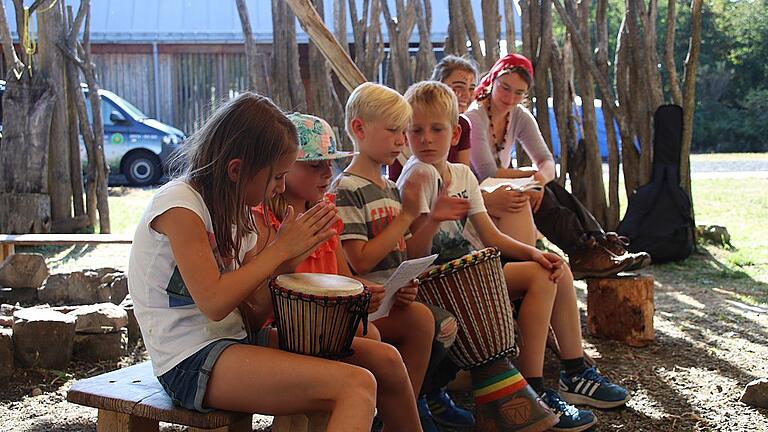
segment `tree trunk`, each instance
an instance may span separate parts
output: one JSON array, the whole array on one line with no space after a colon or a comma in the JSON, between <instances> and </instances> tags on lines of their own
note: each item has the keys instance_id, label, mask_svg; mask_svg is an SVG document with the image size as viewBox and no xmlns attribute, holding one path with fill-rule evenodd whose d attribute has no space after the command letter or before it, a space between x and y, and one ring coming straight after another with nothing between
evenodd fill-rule
<instances>
[{"instance_id":1,"label":"tree trunk","mask_svg":"<svg viewBox=\"0 0 768 432\"><path fill-rule=\"evenodd\" d=\"M681 164L680 168L681 176L681 184L691 198L692 196L690 169L690 151L692 139L695 107L696 72L698 65L701 41L702 0L692 0L691 5L691 38L689 44L689 49L685 64L683 119L683 133L681 155Z\"/></svg>"},{"instance_id":2,"label":"tree trunk","mask_svg":"<svg viewBox=\"0 0 768 432\"><path fill-rule=\"evenodd\" d=\"M77 126L77 111L75 100L77 97L76 92L81 92L79 81L79 72L76 65L71 61L65 60L66 64L65 69L67 84L67 116L69 120L68 131L68 138L70 154L70 165L73 199L74 215L76 219L86 214L83 200L84 192L80 151L79 130ZM67 7L67 19L65 27L67 34L75 22L71 5ZM91 228L96 224L90 223Z\"/></svg>"},{"instance_id":3,"label":"tree trunk","mask_svg":"<svg viewBox=\"0 0 768 432\"><path fill-rule=\"evenodd\" d=\"M587 279L587 325L589 333L607 338L621 341L631 346L645 346L654 340L654 281L652 276L622 276L613 278Z\"/></svg>"},{"instance_id":4,"label":"tree trunk","mask_svg":"<svg viewBox=\"0 0 768 432\"><path fill-rule=\"evenodd\" d=\"M582 103L582 110L583 132L581 145L584 145L586 164L586 182L588 187L585 205L603 226L606 222L606 206L604 185L602 177L602 164L599 146L597 141L596 118L594 104L595 94L594 81L588 70L588 64L593 62L593 59L579 52L576 57L579 65L576 72L577 82ZM581 35L584 41L589 41L589 25L588 21L589 7L587 0L582 0L578 3L578 7L574 12L578 18ZM587 53L591 52L589 43Z\"/></svg>"},{"instance_id":5,"label":"tree trunk","mask_svg":"<svg viewBox=\"0 0 768 432\"><path fill-rule=\"evenodd\" d=\"M500 50L499 52L500 23L501 16L499 12L499 0L482 0L481 5L483 24L483 28L485 47L485 64L488 69L499 59Z\"/></svg>"},{"instance_id":6,"label":"tree trunk","mask_svg":"<svg viewBox=\"0 0 768 432\"><path fill-rule=\"evenodd\" d=\"M635 146L630 105L630 78L629 78L631 63L629 52L631 48L626 27L627 17L625 13L617 37L614 72L616 89L620 103L619 110L624 113L625 126L619 128L621 143L621 154L626 196L630 196L639 186L639 153Z\"/></svg>"},{"instance_id":7,"label":"tree trunk","mask_svg":"<svg viewBox=\"0 0 768 432\"><path fill-rule=\"evenodd\" d=\"M391 77L393 81L395 89L400 93L404 93L413 80L413 75L411 69L411 61L408 49L409 45L408 41L411 33L416 22L416 16L412 2L406 10L403 0L395 0L396 11L396 15L392 15L387 1L381 1L381 7L388 30L390 51L390 58L389 69L392 73ZM413 2L418 0L410 0Z\"/></svg>"},{"instance_id":8,"label":"tree trunk","mask_svg":"<svg viewBox=\"0 0 768 432\"><path fill-rule=\"evenodd\" d=\"M63 221L72 217L72 193L68 133L67 103L65 73L65 59L55 44L65 38L63 12L63 2L58 2L51 8L38 14L39 48L37 72L48 79L55 97L52 121L50 129L48 169L49 192L51 199L51 215L53 221Z\"/></svg>"},{"instance_id":9,"label":"tree trunk","mask_svg":"<svg viewBox=\"0 0 768 432\"><path fill-rule=\"evenodd\" d=\"M535 79L533 88L536 98L537 123L547 146L552 150L552 144L548 105L548 99L550 94L549 83L549 67L551 58L552 36L552 18L551 3L544 1L540 7L536 8L538 23L539 35L533 39L537 40L538 50L533 58Z\"/></svg>"},{"instance_id":10,"label":"tree trunk","mask_svg":"<svg viewBox=\"0 0 768 432\"><path fill-rule=\"evenodd\" d=\"M268 94L268 90L266 78L263 74L263 57L258 54L256 42L253 37L247 5L245 0L236 0L236 4L244 37L246 60L248 65L249 89L257 92L261 94Z\"/></svg>"},{"instance_id":11,"label":"tree trunk","mask_svg":"<svg viewBox=\"0 0 768 432\"><path fill-rule=\"evenodd\" d=\"M675 28L676 22L676 0L668 0L667 9L667 19L665 37L665 41L664 60L668 75L668 83L673 103L680 106L683 106L683 98L676 67L676 63L674 59Z\"/></svg>"},{"instance_id":12,"label":"tree trunk","mask_svg":"<svg viewBox=\"0 0 768 432\"><path fill-rule=\"evenodd\" d=\"M553 107L560 145L560 173L557 179L559 184L564 185L568 168L568 159L567 154L569 147L568 124L571 121L569 117L571 109L571 102L569 97L568 84L564 66L564 56L557 43L553 41L551 54L552 58L551 65L552 91Z\"/></svg>"},{"instance_id":13,"label":"tree trunk","mask_svg":"<svg viewBox=\"0 0 768 432\"><path fill-rule=\"evenodd\" d=\"M603 111L603 115L606 137L606 143L608 150L608 164L609 174L608 197L608 204L604 229L614 230L618 224L620 207L618 187L619 175L619 158L613 116L607 111ZM609 62L608 61L608 35L606 14L607 10L607 0L598 0L596 20L595 23L597 27L597 41L598 47L596 55L596 59L599 69L603 74L608 75Z\"/></svg>"},{"instance_id":14,"label":"tree trunk","mask_svg":"<svg viewBox=\"0 0 768 432\"><path fill-rule=\"evenodd\" d=\"M462 56L467 54L466 39L466 27L461 6L461 0L449 0L448 5L449 18L448 33L445 41L444 48L446 54L450 54Z\"/></svg>"},{"instance_id":15,"label":"tree trunk","mask_svg":"<svg viewBox=\"0 0 768 432\"><path fill-rule=\"evenodd\" d=\"M31 81L25 76L22 82L10 80L6 84L6 88L3 98L3 138L0 150L0 232L11 234L47 232L50 228L51 217L50 200L48 193L48 166L50 130L55 101L55 96L48 82L40 75L36 74Z\"/></svg>"},{"instance_id":16,"label":"tree trunk","mask_svg":"<svg viewBox=\"0 0 768 432\"><path fill-rule=\"evenodd\" d=\"M322 117L334 127L337 137L341 136L340 132L344 130L344 112L340 101L335 91L330 70L327 65L327 61L314 41L310 38L309 49L309 63L314 66L309 69L310 77L310 93L311 97L308 98L309 112ZM323 0L313 0L317 12L319 17L323 16Z\"/></svg>"},{"instance_id":17,"label":"tree trunk","mask_svg":"<svg viewBox=\"0 0 768 432\"><path fill-rule=\"evenodd\" d=\"M516 42L515 13L514 5L512 0L503 0L504 8L505 30L506 45L508 53L512 53L517 51Z\"/></svg>"},{"instance_id":18,"label":"tree trunk","mask_svg":"<svg viewBox=\"0 0 768 432\"><path fill-rule=\"evenodd\" d=\"M430 41L431 17L431 7L430 0L413 0L413 9L415 14L419 37L419 46L416 58L416 65L413 77L414 81L420 81L429 79L436 63L432 45Z\"/></svg>"},{"instance_id":19,"label":"tree trunk","mask_svg":"<svg viewBox=\"0 0 768 432\"><path fill-rule=\"evenodd\" d=\"M652 156L652 120L654 108L653 103L653 92L651 88L652 84L648 71L648 63L652 60L642 35L639 22L642 15L639 4L643 0L629 0L627 8L628 19L627 24L631 46L630 54L632 63L630 74L632 84L630 88L632 103L630 107L633 111L634 128L640 143L640 155L639 178L640 184L646 184L650 179Z\"/></svg>"},{"instance_id":20,"label":"tree trunk","mask_svg":"<svg viewBox=\"0 0 768 432\"><path fill-rule=\"evenodd\" d=\"M272 61L272 67L273 98L278 106L290 111L306 111L306 95L300 72L298 46L296 39L295 22L295 16L287 2L280 0L272 0L273 37L274 39Z\"/></svg>"},{"instance_id":21,"label":"tree trunk","mask_svg":"<svg viewBox=\"0 0 768 432\"><path fill-rule=\"evenodd\" d=\"M480 71L487 71L492 65L486 64L484 56L481 49L479 35L474 17L471 0L461 0L462 14L463 14L467 35L471 44L471 54L477 63Z\"/></svg>"},{"instance_id":22,"label":"tree trunk","mask_svg":"<svg viewBox=\"0 0 768 432\"><path fill-rule=\"evenodd\" d=\"M93 150L94 158L89 161L89 166L94 165L96 197L96 205L99 216L100 233L105 234L111 233L111 227L108 203L108 191L107 184L109 173L109 167L105 164L104 145L104 133L101 106L101 98L99 94L100 87L96 71L96 67L92 60L90 40L90 0L82 0L80 6L79 14L85 13L85 23L83 31L83 40L79 47L79 53L82 59L80 66L89 90L88 97L91 105L92 115L91 129L93 138ZM88 120L80 117L81 127L88 125Z\"/></svg>"}]
</instances>

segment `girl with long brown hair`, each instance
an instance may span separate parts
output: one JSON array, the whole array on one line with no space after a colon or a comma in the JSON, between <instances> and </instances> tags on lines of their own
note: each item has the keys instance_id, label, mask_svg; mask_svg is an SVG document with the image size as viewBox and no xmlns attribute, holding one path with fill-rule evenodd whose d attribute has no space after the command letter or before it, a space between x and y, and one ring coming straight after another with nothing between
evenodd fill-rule
<instances>
[{"instance_id":1,"label":"girl with long brown hair","mask_svg":"<svg viewBox=\"0 0 768 432\"><path fill-rule=\"evenodd\" d=\"M334 205L321 202L299 215L289 206L280 229L267 242L268 247L257 248L257 227L250 209L285 189L284 178L297 157L297 136L295 127L268 98L252 93L244 93L219 108L200 130L185 143L181 159L186 165L180 176L161 187L150 202L136 230L129 263L129 289L156 376L176 405L200 411L217 409L277 415L329 411L328 431L359 431L371 428L376 396L376 382L369 371L353 365L293 354L270 348L275 339L265 331L248 336L239 307L244 303L267 306L265 283L271 276L291 269L306 254L336 234L332 227L338 219Z\"/></svg>"}]
</instances>

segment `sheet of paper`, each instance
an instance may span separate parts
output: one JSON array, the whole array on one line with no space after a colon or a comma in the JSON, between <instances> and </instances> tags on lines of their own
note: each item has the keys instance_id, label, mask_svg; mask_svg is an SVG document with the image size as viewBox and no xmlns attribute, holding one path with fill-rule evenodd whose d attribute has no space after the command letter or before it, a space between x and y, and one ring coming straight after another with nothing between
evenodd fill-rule
<instances>
[{"instance_id":1,"label":"sheet of paper","mask_svg":"<svg viewBox=\"0 0 768 432\"><path fill-rule=\"evenodd\" d=\"M438 255L434 254L426 257L404 261L400 265L390 277L383 285L385 290L384 298L378 310L368 315L369 322L388 316L395 300L395 295L399 289L408 284L415 278L425 271L434 261Z\"/></svg>"},{"instance_id":2,"label":"sheet of paper","mask_svg":"<svg viewBox=\"0 0 768 432\"><path fill-rule=\"evenodd\" d=\"M532 190L536 189L539 190L543 187L531 177L513 179L501 178L486 178L480 185L481 190L489 193L494 191L500 187L510 187L521 190Z\"/></svg>"}]
</instances>

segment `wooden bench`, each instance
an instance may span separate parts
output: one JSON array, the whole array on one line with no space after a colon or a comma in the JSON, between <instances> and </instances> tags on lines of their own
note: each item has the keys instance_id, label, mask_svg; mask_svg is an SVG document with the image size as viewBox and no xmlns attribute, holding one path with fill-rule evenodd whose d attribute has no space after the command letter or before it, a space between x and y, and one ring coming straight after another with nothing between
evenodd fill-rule
<instances>
[{"instance_id":1,"label":"wooden bench","mask_svg":"<svg viewBox=\"0 0 768 432\"><path fill-rule=\"evenodd\" d=\"M98 408L97 432L142 432L159 431L159 421L191 427L189 431L244 432L252 432L252 414L218 411L205 414L176 407L153 374L151 362L139 364L75 382L68 392L67 400L76 404Z\"/></svg>"},{"instance_id":2,"label":"wooden bench","mask_svg":"<svg viewBox=\"0 0 768 432\"><path fill-rule=\"evenodd\" d=\"M0 234L0 262L14 253L16 245L38 246L55 245L96 244L132 244L132 236L123 234L20 234L16 235Z\"/></svg>"}]
</instances>

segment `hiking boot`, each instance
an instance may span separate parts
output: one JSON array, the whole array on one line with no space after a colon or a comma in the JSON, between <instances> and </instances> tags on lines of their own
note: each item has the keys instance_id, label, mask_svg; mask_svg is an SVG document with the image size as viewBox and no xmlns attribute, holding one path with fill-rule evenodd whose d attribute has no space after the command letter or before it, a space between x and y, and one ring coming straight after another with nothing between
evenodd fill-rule
<instances>
[{"instance_id":1,"label":"hiking boot","mask_svg":"<svg viewBox=\"0 0 768 432\"><path fill-rule=\"evenodd\" d=\"M426 395L426 401L434 421L439 424L455 428L468 428L474 426L475 422L472 412L461 408L457 406L444 389L441 389L437 391Z\"/></svg>"},{"instance_id":2,"label":"hiking boot","mask_svg":"<svg viewBox=\"0 0 768 432\"><path fill-rule=\"evenodd\" d=\"M597 423L595 416L590 410L585 410L579 409L569 404L561 398L559 394L553 390L546 389L541 395L541 399L559 416L559 422L549 430L555 431L568 432L579 432L588 429Z\"/></svg>"},{"instance_id":3,"label":"hiking boot","mask_svg":"<svg viewBox=\"0 0 768 432\"><path fill-rule=\"evenodd\" d=\"M569 262L573 275L574 279L596 278L612 276L624 270L630 265L634 263L634 258L628 254L616 255L594 238L589 238L583 242L581 246L569 253Z\"/></svg>"},{"instance_id":4,"label":"hiking boot","mask_svg":"<svg viewBox=\"0 0 768 432\"><path fill-rule=\"evenodd\" d=\"M433 419L425 397L420 397L422 398L417 399L417 406L419 417L423 432L439 432L439 430Z\"/></svg>"},{"instance_id":5,"label":"hiking boot","mask_svg":"<svg viewBox=\"0 0 768 432\"><path fill-rule=\"evenodd\" d=\"M627 253L632 259L632 263L625 268L624 271L628 271L637 270L649 266L651 263L651 256L646 252L640 252L632 253L627 251L626 248L629 244L629 239L614 232L607 232L604 238L597 241L617 256L621 256Z\"/></svg>"},{"instance_id":6,"label":"hiking boot","mask_svg":"<svg viewBox=\"0 0 768 432\"><path fill-rule=\"evenodd\" d=\"M559 386L560 393L563 399L572 404L587 405L598 408L612 408L623 405L631 398L630 394L625 388L613 383L607 378L601 375L596 368L592 367L586 369L580 373L570 376L563 371L560 373Z\"/></svg>"}]
</instances>

